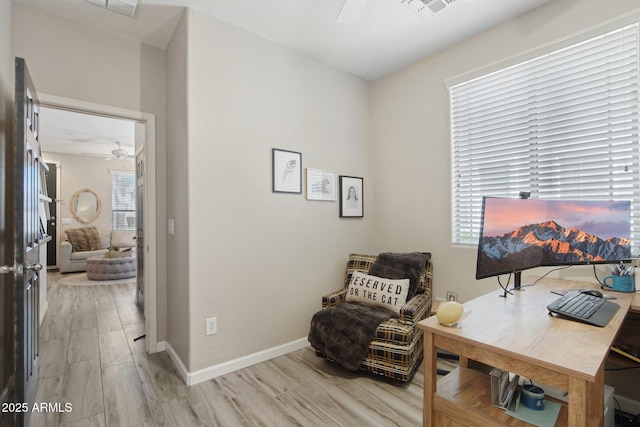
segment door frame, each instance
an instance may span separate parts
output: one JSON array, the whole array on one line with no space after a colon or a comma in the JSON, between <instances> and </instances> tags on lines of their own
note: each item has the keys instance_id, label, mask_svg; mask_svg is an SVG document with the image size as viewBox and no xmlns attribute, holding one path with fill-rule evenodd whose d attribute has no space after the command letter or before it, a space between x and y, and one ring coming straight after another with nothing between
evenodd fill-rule
<instances>
[{"instance_id":1,"label":"door frame","mask_svg":"<svg viewBox=\"0 0 640 427\"><path fill-rule=\"evenodd\" d=\"M143 274L145 287L145 331L146 351L151 354L159 351L157 339L157 244L156 193L156 146L155 115L138 111L130 110L68 98L39 93L38 95L41 107L46 107L117 118L127 119L146 123L146 138L143 148L143 156L145 164L144 177L145 184L144 197L144 211L145 245L146 249L145 258L145 266Z\"/></svg>"}]
</instances>

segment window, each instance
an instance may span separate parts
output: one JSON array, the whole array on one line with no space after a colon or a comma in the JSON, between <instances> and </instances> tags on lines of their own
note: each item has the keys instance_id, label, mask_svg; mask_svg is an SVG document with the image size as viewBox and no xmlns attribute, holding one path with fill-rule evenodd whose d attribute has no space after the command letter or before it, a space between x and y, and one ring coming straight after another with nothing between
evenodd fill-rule
<instances>
[{"instance_id":1,"label":"window","mask_svg":"<svg viewBox=\"0 0 640 427\"><path fill-rule=\"evenodd\" d=\"M111 171L112 193L111 191L112 205L112 228L116 230L135 230L136 226L135 215L136 217L136 186L135 175L133 172Z\"/></svg>"},{"instance_id":2,"label":"window","mask_svg":"<svg viewBox=\"0 0 640 427\"><path fill-rule=\"evenodd\" d=\"M528 191L535 198L632 200L632 239L636 253L639 246L640 228L637 218L640 213L640 176L638 120L638 25L632 25L510 67L450 87L452 151L452 243L457 244L478 244L482 196L518 197L520 191Z\"/></svg>"}]
</instances>

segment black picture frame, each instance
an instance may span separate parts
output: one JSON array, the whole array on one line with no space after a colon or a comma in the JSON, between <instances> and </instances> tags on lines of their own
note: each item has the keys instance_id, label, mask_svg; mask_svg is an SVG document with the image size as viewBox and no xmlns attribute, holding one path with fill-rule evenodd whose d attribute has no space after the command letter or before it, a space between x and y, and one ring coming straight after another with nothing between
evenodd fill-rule
<instances>
[{"instance_id":1,"label":"black picture frame","mask_svg":"<svg viewBox=\"0 0 640 427\"><path fill-rule=\"evenodd\" d=\"M362 177L344 176L339 176L340 198L340 218L360 218L364 217L364 202L363 179Z\"/></svg>"},{"instance_id":2,"label":"black picture frame","mask_svg":"<svg viewBox=\"0 0 640 427\"><path fill-rule=\"evenodd\" d=\"M302 154L298 152L273 148L272 151L272 191L276 193L283 193L302 194Z\"/></svg>"}]
</instances>

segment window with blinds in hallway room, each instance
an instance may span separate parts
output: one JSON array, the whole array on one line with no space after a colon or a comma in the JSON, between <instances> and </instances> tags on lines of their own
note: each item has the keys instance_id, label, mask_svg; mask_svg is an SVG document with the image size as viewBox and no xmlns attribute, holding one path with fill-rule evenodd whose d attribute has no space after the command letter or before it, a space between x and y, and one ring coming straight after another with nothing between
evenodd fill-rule
<instances>
[{"instance_id":1,"label":"window with blinds in hallway room","mask_svg":"<svg viewBox=\"0 0 640 427\"><path fill-rule=\"evenodd\" d=\"M112 229L117 230L135 230L136 224L135 218L136 216L136 188L135 173L127 171L113 171L112 169L111 174L112 192L111 190L112 208Z\"/></svg>"}]
</instances>

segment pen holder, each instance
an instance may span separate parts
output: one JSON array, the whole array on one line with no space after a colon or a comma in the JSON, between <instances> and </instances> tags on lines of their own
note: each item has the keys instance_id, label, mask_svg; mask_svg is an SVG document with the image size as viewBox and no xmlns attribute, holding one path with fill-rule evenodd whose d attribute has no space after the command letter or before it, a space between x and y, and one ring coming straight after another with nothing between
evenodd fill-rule
<instances>
[{"instance_id":1,"label":"pen holder","mask_svg":"<svg viewBox=\"0 0 640 427\"><path fill-rule=\"evenodd\" d=\"M621 292L635 292L635 276L627 275L614 275L605 277L603 281L604 285L614 291Z\"/></svg>"}]
</instances>

